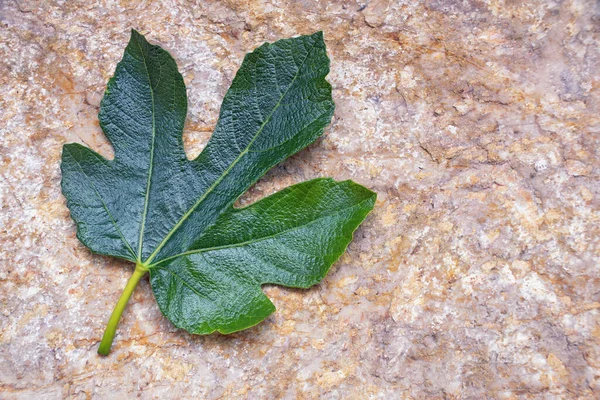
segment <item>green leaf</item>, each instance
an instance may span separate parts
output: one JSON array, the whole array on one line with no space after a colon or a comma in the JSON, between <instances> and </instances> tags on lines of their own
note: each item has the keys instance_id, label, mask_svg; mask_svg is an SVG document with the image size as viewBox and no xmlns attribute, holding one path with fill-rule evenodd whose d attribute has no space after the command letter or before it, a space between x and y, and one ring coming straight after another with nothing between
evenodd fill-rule
<instances>
[{"instance_id":1,"label":"green leaf","mask_svg":"<svg viewBox=\"0 0 600 400\"><path fill-rule=\"evenodd\" d=\"M107 160L91 150L78 144L65 144L62 158L62 188L80 240L94 252L126 259L136 263L136 269L112 315L99 350L99 354L108 354L121 313L139 280L149 270L151 286L161 310L176 326L198 334L234 332L257 324L274 311L274 306L261 290L261 285L267 283L306 288L319 282L351 241L353 232L373 208L376 194L351 181L337 182L330 179L317 179L292 186L242 209L232 207L236 199L273 166L315 141L330 122L334 108L330 86L325 77L329 71L329 61L321 32L265 44L246 56L222 103L219 119L213 135L200 155L194 160L188 160L183 150L182 133L187 110L186 88L173 58L160 47L149 44L142 35L132 30L131 39L113 77L109 81L99 114L100 125L115 149L115 159Z\"/></svg>"}]
</instances>

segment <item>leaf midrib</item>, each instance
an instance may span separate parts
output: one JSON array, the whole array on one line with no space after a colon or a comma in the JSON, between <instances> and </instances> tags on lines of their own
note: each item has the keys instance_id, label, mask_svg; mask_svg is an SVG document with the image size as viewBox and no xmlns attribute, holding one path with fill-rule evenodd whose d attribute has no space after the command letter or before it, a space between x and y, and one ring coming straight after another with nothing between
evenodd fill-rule
<instances>
[{"instance_id":1,"label":"leaf midrib","mask_svg":"<svg viewBox=\"0 0 600 400\"><path fill-rule=\"evenodd\" d=\"M156 133L155 124L155 108L154 91L152 87L152 83L148 69L146 58L140 43L136 40L141 53L143 62L148 80L148 85L150 90L152 106L152 136L150 153L149 168L148 176L146 186L145 200L140 229L138 247L137 262L141 263L143 244L143 240L149 202L149 197L154 164L155 140Z\"/></svg>"},{"instance_id":2,"label":"leaf midrib","mask_svg":"<svg viewBox=\"0 0 600 400\"><path fill-rule=\"evenodd\" d=\"M189 217L194 211L206 198L214 189L229 173L237 163L241 160L243 156L247 154L250 148L259 136L262 131L271 118L274 113L279 107L283 99L287 94L295 82L308 58L316 45L316 40L308 51L304 59L298 68L298 70L285 92L283 93L271 112L261 126L252 139L245 148L223 173L204 193L188 211L184 214L173 228L169 232L149 257L142 264L145 268L150 268L164 260L160 260L156 263L152 264L152 261L170 238Z\"/></svg>"}]
</instances>

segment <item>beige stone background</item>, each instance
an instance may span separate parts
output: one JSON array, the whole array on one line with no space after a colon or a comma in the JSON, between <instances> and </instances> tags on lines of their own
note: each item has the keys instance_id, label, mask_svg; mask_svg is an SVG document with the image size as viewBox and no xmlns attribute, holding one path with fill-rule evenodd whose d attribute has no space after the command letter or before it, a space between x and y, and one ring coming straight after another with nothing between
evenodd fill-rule
<instances>
[{"instance_id":1,"label":"beige stone background","mask_svg":"<svg viewBox=\"0 0 600 400\"><path fill-rule=\"evenodd\" d=\"M600 2L593 0L415 0L191 2L177 1L0 1L0 398L199 398L374 399L417 398L600 398ZM175 329L159 312L146 279L138 288L122 319L110 357L95 354L105 323L133 268L126 263L92 254L78 242L60 187L59 159L64 142L81 142L109 157L112 152L99 127L96 114L106 84L122 54L132 27L173 53L188 86L189 114L184 138L190 158L199 153L216 122L220 103L245 53L265 42L323 29L333 67L329 79L337 107L333 123L321 140L272 170L241 201L246 204L295 182L322 176L354 180L378 192L378 203L347 250L322 283L308 291L271 287L264 288L279 310L259 326L233 335L193 336Z\"/></svg>"}]
</instances>

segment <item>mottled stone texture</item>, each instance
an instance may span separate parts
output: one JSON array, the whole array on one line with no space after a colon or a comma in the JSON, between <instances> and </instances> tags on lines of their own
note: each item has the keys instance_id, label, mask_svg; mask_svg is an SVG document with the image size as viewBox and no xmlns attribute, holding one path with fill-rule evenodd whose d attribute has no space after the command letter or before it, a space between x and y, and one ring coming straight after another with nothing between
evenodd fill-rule
<instances>
[{"instance_id":1,"label":"mottled stone texture","mask_svg":"<svg viewBox=\"0 0 600 400\"><path fill-rule=\"evenodd\" d=\"M0 392L1 398L290 398L360 399L367 398L600 398L600 75L600 3L594 0L374 0L369 2L276 0L261 2L112 1L108 2L0 0ZM190 158L199 153L215 124L220 103L245 53L263 42L323 30L332 62L331 82L337 107L334 121L322 139L274 169L240 201L243 205L295 182L321 176L353 179L379 193L376 209L358 231L352 244L323 283L307 291L265 287L279 310L259 326L234 335L199 337L176 330L159 312L146 279L137 290L123 318L111 356L104 358L95 353L104 325L133 267L125 262L93 255L79 243L60 189L59 159L63 142L82 142L111 158L112 151L98 125L97 114L104 87L134 27L173 53L188 85L189 114L184 138Z\"/></svg>"}]
</instances>

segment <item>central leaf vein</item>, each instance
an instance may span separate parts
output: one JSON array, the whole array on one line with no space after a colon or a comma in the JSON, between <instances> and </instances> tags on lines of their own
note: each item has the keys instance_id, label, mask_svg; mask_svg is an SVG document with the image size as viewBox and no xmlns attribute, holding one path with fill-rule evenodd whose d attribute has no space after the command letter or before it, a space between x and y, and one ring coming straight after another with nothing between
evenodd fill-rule
<instances>
[{"instance_id":1,"label":"central leaf vein","mask_svg":"<svg viewBox=\"0 0 600 400\"><path fill-rule=\"evenodd\" d=\"M137 261L141 263L145 225L149 203L149 199L154 162L153 163L155 148L155 138L156 134L155 123L155 109L154 90L152 86L152 81L149 73L145 55L139 41L137 41L142 57L142 62L143 62L148 80L148 85L150 92L151 98L152 132L149 165L149 169L146 186L144 206L140 228L138 248Z\"/></svg>"}]
</instances>

